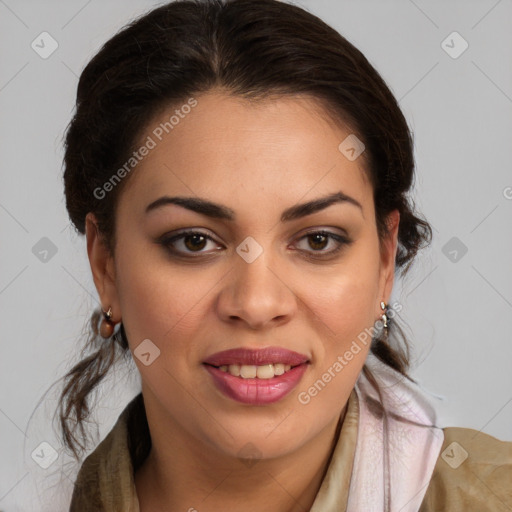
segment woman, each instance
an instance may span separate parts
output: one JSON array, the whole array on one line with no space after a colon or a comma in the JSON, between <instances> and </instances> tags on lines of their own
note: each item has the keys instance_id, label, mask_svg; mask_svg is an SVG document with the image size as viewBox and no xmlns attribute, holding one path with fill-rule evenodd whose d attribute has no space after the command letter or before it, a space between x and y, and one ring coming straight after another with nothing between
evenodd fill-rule
<instances>
[{"instance_id":1,"label":"woman","mask_svg":"<svg viewBox=\"0 0 512 512\"><path fill-rule=\"evenodd\" d=\"M74 487L70 511L237 510L294 511L360 511L509 510L512 506L512 444L469 429L437 428L433 407L408 375L408 351L397 322L401 304L391 299L395 272L406 273L419 249L430 242L431 227L414 212L408 197L414 174L411 132L387 85L360 52L325 23L296 6L273 0L173 1L136 20L106 43L83 71L78 88L76 113L67 131L64 175L67 210L79 233L86 235L89 261L103 311L93 313L91 345L101 339L99 348L68 373L59 408L64 441L78 459L83 448L83 422L89 414L88 396L108 372L119 352L133 357L141 376L141 393L130 402L107 437L83 462Z\"/></svg>"}]
</instances>

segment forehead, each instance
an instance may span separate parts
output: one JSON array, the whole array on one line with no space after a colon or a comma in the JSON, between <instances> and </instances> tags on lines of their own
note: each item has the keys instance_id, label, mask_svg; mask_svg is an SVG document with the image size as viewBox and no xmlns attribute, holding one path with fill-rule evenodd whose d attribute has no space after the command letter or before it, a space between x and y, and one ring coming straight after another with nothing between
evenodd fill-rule
<instances>
[{"instance_id":1,"label":"forehead","mask_svg":"<svg viewBox=\"0 0 512 512\"><path fill-rule=\"evenodd\" d=\"M262 201L288 203L311 199L323 194L341 191L364 203L373 200L371 186L366 177L363 157L351 161L339 150L339 146L351 133L350 129L332 121L318 101L306 96L289 96L252 101L220 92L209 92L161 110L146 127L139 142L151 147L133 170L123 194L131 205L142 211L146 204L164 193L209 197L234 208L261 205Z\"/></svg>"}]
</instances>

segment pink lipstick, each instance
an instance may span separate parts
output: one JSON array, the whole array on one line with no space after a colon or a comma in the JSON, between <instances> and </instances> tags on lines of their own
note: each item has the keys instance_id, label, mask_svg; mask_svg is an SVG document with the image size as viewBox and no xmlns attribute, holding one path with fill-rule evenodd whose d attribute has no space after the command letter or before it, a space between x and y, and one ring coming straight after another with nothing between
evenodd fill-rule
<instances>
[{"instance_id":1,"label":"pink lipstick","mask_svg":"<svg viewBox=\"0 0 512 512\"><path fill-rule=\"evenodd\" d=\"M292 391L297 385L306 371L309 361L308 356L278 347L269 347L264 349L234 349L216 353L206 359L203 363L205 368L212 377L214 385L226 396L238 402L253 405L264 405L279 401Z\"/></svg>"}]
</instances>

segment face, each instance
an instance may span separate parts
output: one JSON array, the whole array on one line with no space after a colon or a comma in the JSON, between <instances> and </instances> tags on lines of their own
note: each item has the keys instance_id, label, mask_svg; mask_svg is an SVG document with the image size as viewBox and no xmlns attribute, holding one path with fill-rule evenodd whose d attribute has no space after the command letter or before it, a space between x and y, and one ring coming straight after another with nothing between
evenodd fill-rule
<instances>
[{"instance_id":1,"label":"face","mask_svg":"<svg viewBox=\"0 0 512 512\"><path fill-rule=\"evenodd\" d=\"M88 249L94 278L104 309L112 306L115 322L122 321L141 377L147 413L161 425L172 424L192 438L226 456L235 456L250 441L264 457L277 457L298 449L337 421L360 372L370 345L356 340L381 317L380 301L389 301L393 280L398 220L398 211L389 216L390 235L379 244L371 184L365 179L363 158L348 160L337 147L351 132L332 123L315 100L296 96L253 103L214 91L194 98L198 103L192 108L171 107L149 124L140 145L151 139L156 143L133 169L120 196L116 213L116 245L114 258L105 253L96 236L91 213L87 222ZM211 357L221 352L233 349L267 349L272 351L253 354ZM179 108L179 120L167 134L160 126ZM195 199L195 203L159 201L161 197ZM245 362L241 376L237 376L236 362ZM303 356L294 360L290 351Z\"/></svg>"}]
</instances>

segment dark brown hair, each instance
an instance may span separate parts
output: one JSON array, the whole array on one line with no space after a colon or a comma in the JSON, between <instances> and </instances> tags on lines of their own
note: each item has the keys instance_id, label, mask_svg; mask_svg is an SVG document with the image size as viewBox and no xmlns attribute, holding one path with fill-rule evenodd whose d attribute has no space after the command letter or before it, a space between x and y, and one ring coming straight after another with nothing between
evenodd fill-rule
<instances>
[{"instance_id":1,"label":"dark brown hair","mask_svg":"<svg viewBox=\"0 0 512 512\"><path fill-rule=\"evenodd\" d=\"M326 23L299 7L275 0L182 0L163 5L133 21L108 41L83 70L78 84L75 113L67 129L65 141L64 178L66 205L71 220L79 233L85 234L85 217L88 212L95 213L100 234L111 253L115 253L115 214L118 198L130 176L126 177L104 199L97 199L93 190L103 186L136 148L143 130L161 109L218 87L230 94L253 100L282 95L304 94L314 97L324 106L326 113L346 126L365 143L365 170L373 187L377 226L380 239L387 233L386 216L396 208L400 213L396 267L403 275L408 269L417 251L430 243L432 232L428 223L417 216L407 193L413 184L414 168L412 136L397 102L382 78L360 51ZM78 448L86 448L75 435L76 426L81 428L81 440L85 439L83 424L90 412L88 398L120 356L131 358L123 326L109 343L98 336L99 311L92 314L90 335L81 355L85 357L63 377L64 385L60 398L60 422L64 443L79 458ZM393 318L389 327L389 341L378 337L372 340L371 350L383 362L407 377L409 349L402 331Z\"/></svg>"}]
</instances>

